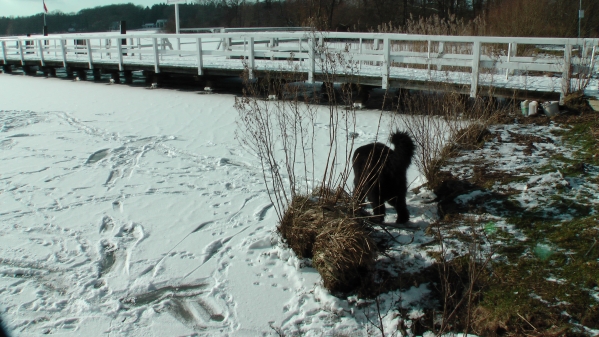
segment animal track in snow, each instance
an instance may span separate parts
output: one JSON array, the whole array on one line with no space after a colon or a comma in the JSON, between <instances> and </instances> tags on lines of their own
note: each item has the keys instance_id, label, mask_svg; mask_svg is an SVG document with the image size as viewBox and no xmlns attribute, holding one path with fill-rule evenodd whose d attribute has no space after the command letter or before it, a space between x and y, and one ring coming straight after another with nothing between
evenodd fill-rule
<instances>
[{"instance_id":1,"label":"animal track in snow","mask_svg":"<svg viewBox=\"0 0 599 337\"><path fill-rule=\"evenodd\" d=\"M256 220L261 221L265 219L267 212L274 206L272 205L274 204L270 203L266 205L265 205L260 208L254 213L254 218L255 216Z\"/></svg>"},{"instance_id":2,"label":"animal track in snow","mask_svg":"<svg viewBox=\"0 0 599 337\"><path fill-rule=\"evenodd\" d=\"M107 157L110 153L111 152L110 149L103 149L93 153L87 160L85 164L93 164Z\"/></svg>"}]
</instances>

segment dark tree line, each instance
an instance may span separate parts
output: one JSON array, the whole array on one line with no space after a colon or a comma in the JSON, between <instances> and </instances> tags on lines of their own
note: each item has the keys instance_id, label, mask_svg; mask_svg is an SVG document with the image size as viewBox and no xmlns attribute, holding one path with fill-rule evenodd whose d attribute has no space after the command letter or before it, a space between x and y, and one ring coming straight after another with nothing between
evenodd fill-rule
<instances>
[{"instance_id":1,"label":"dark tree line","mask_svg":"<svg viewBox=\"0 0 599 337\"><path fill-rule=\"evenodd\" d=\"M173 7L165 4L161 4L148 7L136 6L132 4L124 4L122 5L111 5L85 9L78 12L68 14L57 11L47 14L46 17L49 33L61 33L69 31L69 29L79 32L97 32L106 31L110 29L114 22L125 20L129 29L141 28L144 23L154 23L160 19L168 19L173 15ZM0 35L9 35L38 34L42 32L43 20L43 15L42 13L27 17L0 17Z\"/></svg>"},{"instance_id":2,"label":"dark tree line","mask_svg":"<svg viewBox=\"0 0 599 337\"><path fill-rule=\"evenodd\" d=\"M180 4L180 20L182 28L221 27L263 27L310 26L325 30L352 31L375 31L380 30L417 33L431 33L439 30L429 29L418 29L418 27L433 21L445 25L471 23L471 30L449 29L443 30L455 34L479 34L503 36L578 36L578 0L254 0L196 0L196 4ZM168 19L166 30L170 32L174 31L174 6L163 4L146 7L127 4L96 7L69 14L54 12L47 15L47 21L50 33L66 32L70 29L80 32L108 31L114 22L125 20L129 29L141 28L144 23L154 23L160 19ZM43 21L41 13L30 17L0 17L0 35L17 35L41 33ZM586 37L599 36L599 0L583 0L584 17L581 27L581 36Z\"/></svg>"}]
</instances>

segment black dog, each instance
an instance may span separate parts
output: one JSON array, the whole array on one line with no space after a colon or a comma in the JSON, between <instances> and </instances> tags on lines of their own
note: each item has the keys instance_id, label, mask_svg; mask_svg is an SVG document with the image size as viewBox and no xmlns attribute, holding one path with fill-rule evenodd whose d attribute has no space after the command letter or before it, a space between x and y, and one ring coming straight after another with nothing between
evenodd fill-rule
<instances>
[{"instance_id":1,"label":"black dog","mask_svg":"<svg viewBox=\"0 0 599 337\"><path fill-rule=\"evenodd\" d=\"M396 223L406 223L409 219L409 212L406 205L407 179L406 174L415 150L415 145L407 133L398 131L390 135L390 142L394 145L395 151L381 143L374 143L362 146L356 149L353 155L354 183L354 193L358 198L359 203L363 203L366 197L371 202L376 221L383 222L386 211L385 206L385 201L389 201L394 207L397 213Z\"/></svg>"}]
</instances>

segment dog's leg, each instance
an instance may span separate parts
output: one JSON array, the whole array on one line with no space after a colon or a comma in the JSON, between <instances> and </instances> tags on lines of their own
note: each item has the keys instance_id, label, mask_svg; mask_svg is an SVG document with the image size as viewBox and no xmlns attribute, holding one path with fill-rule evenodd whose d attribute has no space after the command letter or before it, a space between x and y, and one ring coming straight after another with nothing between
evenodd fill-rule
<instances>
[{"instance_id":1,"label":"dog's leg","mask_svg":"<svg viewBox=\"0 0 599 337\"><path fill-rule=\"evenodd\" d=\"M384 218L386 213L385 200L382 199L379 188L376 186L372 186L371 189L373 190L368 193L368 199L371 201L373 209L374 221L380 223L384 222Z\"/></svg>"},{"instance_id":2,"label":"dog's leg","mask_svg":"<svg viewBox=\"0 0 599 337\"><path fill-rule=\"evenodd\" d=\"M394 203L395 208L397 213L397 216L396 223L405 223L409 221L409 216L410 218L409 212L407 208L405 197L400 195L395 198Z\"/></svg>"}]
</instances>

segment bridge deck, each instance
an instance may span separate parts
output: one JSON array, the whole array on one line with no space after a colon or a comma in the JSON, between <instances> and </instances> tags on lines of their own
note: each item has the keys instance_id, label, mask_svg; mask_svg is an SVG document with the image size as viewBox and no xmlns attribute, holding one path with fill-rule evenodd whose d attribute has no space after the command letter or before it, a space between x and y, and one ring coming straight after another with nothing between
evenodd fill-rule
<instances>
[{"instance_id":1,"label":"bridge deck","mask_svg":"<svg viewBox=\"0 0 599 337\"><path fill-rule=\"evenodd\" d=\"M144 71L158 73L172 73L209 76L238 76L245 68L254 76L261 76L268 71L294 74L307 81L335 81L382 87L425 88L441 84L474 96L482 89L493 87L496 95L554 96L564 93L593 79L587 76L594 72L597 40L587 39L550 39L423 36L392 34L304 33L278 33L165 34L125 35L106 34L0 38L1 53L0 64L20 66L69 67L75 69L100 69L104 71ZM518 45L547 45L558 49L557 53L538 53L532 56L517 55ZM572 50L577 45L584 47L574 57ZM580 82L573 74L588 75Z\"/></svg>"}]
</instances>

